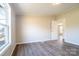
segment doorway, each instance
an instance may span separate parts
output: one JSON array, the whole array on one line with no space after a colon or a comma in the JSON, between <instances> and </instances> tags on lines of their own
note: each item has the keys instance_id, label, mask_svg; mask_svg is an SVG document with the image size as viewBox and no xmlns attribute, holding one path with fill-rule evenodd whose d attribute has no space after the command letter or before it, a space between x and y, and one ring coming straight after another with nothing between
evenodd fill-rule
<instances>
[{"instance_id":1,"label":"doorway","mask_svg":"<svg viewBox=\"0 0 79 59\"><path fill-rule=\"evenodd\" d=\"M64 32L64 27L62 23L61 23L59 24L58 25L58 37L59 41L63 42L64 40L64 34L63 36Z\"/></svg>"}]
</instances>

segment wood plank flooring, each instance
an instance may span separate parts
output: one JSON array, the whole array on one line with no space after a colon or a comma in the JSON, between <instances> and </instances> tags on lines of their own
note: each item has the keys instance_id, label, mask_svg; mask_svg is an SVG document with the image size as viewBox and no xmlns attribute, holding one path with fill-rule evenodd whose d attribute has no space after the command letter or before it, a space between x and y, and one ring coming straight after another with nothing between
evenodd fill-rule
<instances>
[{"instance_id":1,"label":"wood plank flooring","mask_svg":"<svg viewBox=\"0 0 79 59\"><path fill-rule=\"evenodd\" d=\"M78 48L71 44L65 43L63 42L61 45L59 41L47 41L45 42L31 43L25 44L21 44L17 45L13 54L13 56L79 56L79 48Z\"/></svg>"}]
</instances>

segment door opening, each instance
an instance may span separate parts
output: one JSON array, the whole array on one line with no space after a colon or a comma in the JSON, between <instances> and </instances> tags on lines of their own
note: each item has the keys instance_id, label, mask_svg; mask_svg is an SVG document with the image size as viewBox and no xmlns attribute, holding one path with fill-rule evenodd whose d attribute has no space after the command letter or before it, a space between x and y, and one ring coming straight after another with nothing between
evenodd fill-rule
<instances>
[{"instance_id":1,"label":"door opening","mask_svg":"<svg viewBox=\"0 0 79 59\"><path fill-rule=\"evenodd\" d=\"M58 25L58 38L62 43L64 40L64 35L63 37L64 29L63 24L62 23Z\"/></svg>"}]
</instances>

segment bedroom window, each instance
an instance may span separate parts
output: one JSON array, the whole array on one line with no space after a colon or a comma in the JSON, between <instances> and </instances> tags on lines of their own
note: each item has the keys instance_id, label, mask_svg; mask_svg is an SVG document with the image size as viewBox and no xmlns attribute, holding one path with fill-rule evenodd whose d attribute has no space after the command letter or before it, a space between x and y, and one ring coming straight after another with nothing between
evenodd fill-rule
<instances>
[{"instance_id":1,"label":"bedroom window","mask_svg":"<svg viewBox=\"0 0 79 59\"><path fill-rule=\"evenodd\" d=\"M5 3L0 3L0 52L8 45L9 45L11 37L10 39L10 34L11 36L10 31L11 30L10 27L10 9L9 4Z\"/></svg>"}]
</instances>

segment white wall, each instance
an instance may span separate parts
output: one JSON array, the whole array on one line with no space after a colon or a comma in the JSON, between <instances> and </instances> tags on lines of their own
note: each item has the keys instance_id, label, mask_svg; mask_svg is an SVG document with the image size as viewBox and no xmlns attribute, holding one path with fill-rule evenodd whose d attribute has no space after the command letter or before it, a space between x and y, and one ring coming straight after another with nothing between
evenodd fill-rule
<instances>
[{"instance_id":1,"label":"white wall","mask_svg":"<svg viewBox=\"0 0 79 59\"><path fill-rule=\"evenodd\" d=\"M65 42L68 42L74 44L79 45L79 8L77 8L73 9L73 10L63 14L57 17L59 19L65 18L64 19L66 20L65 27L65 32L64 30L65 33L64 34Z\"/></svg>"},{"instance_id":2,"label":"white wall","mask_svg":"<svg viewBox=\"0 0 79 59\"><path fill-rule=\"evenodd\" d=\"M10 56L12 53L15 47L16 43L16 35L15 31L16 33L15 24L15 13L13 9L11 7L11 36L12 34L11 39L11 45L0 55L6 56Z\"/></svg>"},{"instance_id":3,"label":"white wall","mask_svg":"<svg viewBox=\"0 0 79 59\"><path fill-rule=\"evenodd\" d=\"M42 41L42 42L47 40L51 40L50 37L50 33L51 35L50 31L51 27L50 29L50 24L53 19L53 17L51 16L17 16L17 43L27 43L34 42L38 42ZM53 40L53 39L52 38L52 40Z\"/></svg>"}]
</instances>

